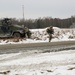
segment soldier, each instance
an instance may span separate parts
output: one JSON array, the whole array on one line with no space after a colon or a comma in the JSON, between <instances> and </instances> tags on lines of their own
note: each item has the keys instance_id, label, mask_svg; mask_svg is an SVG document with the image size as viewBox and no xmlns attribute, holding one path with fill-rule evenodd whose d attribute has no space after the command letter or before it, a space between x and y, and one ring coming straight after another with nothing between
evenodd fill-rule
<instances>
[{"instance_id":1,"label":"soldier","mask_svg":"<svg viewBox=\"0 0 75 75\"><path fill-rule=\"evenodd\" d=\"M50 42L52 38L52 34L54 33L54 30L52 26L51 26L46 29L48 30L46 30L49 36L49 42Z\"/></svg>"},{"instance_id":2,"label":"soldier","mask_svg":"<svg viewBox=\"0 0 75 75\"><path fill-rule=\"evenodd\" d=\"M26 27L24 28L25 32L25 36L26 38L26 34L29 39L31 36L31 31Z\"/></svg>"}]
</instances>

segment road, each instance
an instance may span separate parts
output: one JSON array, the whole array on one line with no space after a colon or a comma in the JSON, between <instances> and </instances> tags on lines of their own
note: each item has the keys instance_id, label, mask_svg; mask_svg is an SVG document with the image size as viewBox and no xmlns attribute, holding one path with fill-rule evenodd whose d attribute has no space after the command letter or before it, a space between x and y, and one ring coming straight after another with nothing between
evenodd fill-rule
<instances>
[{"instance_id":1,"label":"road","mask_svg":"<svg viewBox=\"0 0 75 75\"><path fill-rule=\"evenodd\" d=\"M75 49L75 41L65 41L61 42L50 42L36 43L31 43L27 44L29 43L25 44L10 44L4 45L0 45L0 54L7 53L12 53L22 51L34 50L38 50L41 51L42 49L42 52L53 52L57 51L68 50L73 49L71 50Z\"/></svg>"}]
</instances>

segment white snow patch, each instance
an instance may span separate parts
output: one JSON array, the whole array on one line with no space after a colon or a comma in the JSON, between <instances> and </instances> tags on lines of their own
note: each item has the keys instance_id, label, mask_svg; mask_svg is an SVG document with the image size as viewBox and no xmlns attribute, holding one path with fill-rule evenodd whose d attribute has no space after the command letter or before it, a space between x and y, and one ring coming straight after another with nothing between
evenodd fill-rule
<instances>
[{"instance_id":1,"label":"white snow patch","mask_svg":"<svg viewBox=\"0 0 75 75\"><path fill-rule=\"evenodd\" d=\"M74 75L75 73L75 51L73 50L69 50L71 51L63 51L59 52L45 53L37 54L29 55L25 57L25 53L23 52L24 53L19 53L22 55L22 59L19 54L16 53L14 54L9 54L0 55L1 58L0 59L1 63L0 61L0 70L1 72L5 71L9 71L7 70L11 71L7 74L10 75ZM18 54L18 60L16 57ZM13 57L14 55L15 57L15 58ZM12 60L7 60L10 59ZM5 56L7 55L7 57ZM5 60L2 60L3 59Z\"/></svg>"}]
</instances>

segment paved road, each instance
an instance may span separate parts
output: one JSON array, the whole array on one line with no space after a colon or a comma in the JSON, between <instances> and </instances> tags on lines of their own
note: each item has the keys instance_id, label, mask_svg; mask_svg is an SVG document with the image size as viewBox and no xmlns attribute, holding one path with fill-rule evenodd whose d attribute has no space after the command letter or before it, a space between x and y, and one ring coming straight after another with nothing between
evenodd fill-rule
<instances>
[{"instance_id":1,"label":"paved road","mask_svg":"<svg viewBox=\"0 0 75 75\"><path fill-rule=\"evenodd\" d=\"M22 51L34 50L38 50L41 51L42 49L42 52L49 52L58 51L67 50L71 50L69 49L75 50L75 41L65 41L61 42L52 42L48 43L50 42L39 43L35 43L23 44L14 44L4 45L0 45L0 54L6 53L10 53Z\"/></svg>"}]
</instances>

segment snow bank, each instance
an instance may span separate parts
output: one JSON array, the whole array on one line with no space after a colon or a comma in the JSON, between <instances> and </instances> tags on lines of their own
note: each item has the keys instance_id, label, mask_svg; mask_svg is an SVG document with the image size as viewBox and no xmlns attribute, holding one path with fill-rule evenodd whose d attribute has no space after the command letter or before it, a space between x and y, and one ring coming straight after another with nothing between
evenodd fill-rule
<instances>
[{"instance_id":1,"label":"snow bank","mask_svg":"<svg viewBox=\"0 0 75 75\"><path fill-rule=\"evenodd\" d=\"M64 41L71 40L75 40L75 29L61 29L57 27L53 27L54 31L53 37L52 41ZM32 38L38 40L40 40L48 42L48 35L46 31L47 28L43 28L45 29L39 29L31 30L32 32Z\"/></svg>"},{"instance_id":2,"label":"snow bank","mask_svg":"<svg viewBox=\"0 0 75 75\"><path fill-rule=\"evenodd\" d=\"M10 40L0 40L0 45L7 44L15 44L19 43L17 44L25 43L29 43L42 42L48 42L49 36L46 31L47 28L42 28L44 29L31 29L30 31L32 32L31 39L26 38L22 39L16 40L16 42L12 42L14 41L9 39ZM54 31L53 38L51 42L58 41L69 41L67 40L71 41L69 40L75 40L75 29L61 29L57 27L53 27Z\"/></svg>"}]
</instances>

